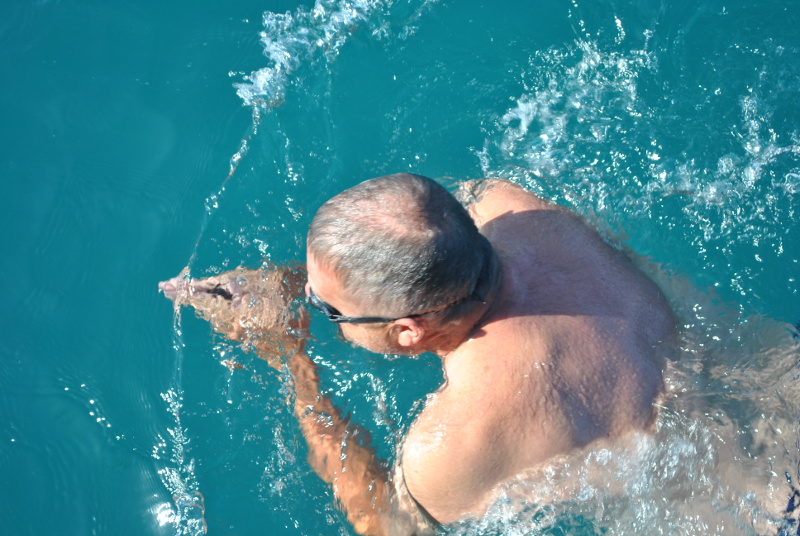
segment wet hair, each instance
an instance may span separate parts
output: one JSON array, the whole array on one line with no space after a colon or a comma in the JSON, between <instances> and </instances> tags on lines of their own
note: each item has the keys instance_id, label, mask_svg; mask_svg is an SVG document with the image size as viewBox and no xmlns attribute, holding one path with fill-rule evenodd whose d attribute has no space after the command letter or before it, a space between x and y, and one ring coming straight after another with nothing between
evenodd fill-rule
<instances>
[{"instance_id":1,"label":"wet hair","mask_svg":"<svg viewBox=\"0 0 800 536\"><path fill-rule=\"evenodd\" d=\"M370 306L363 314L396 316L425 313L465 299L474 289L483 268L490 261L491 247L462 205L443 187L431 179L418 175L403 173L367 180L345 191L326 202L315 215L308 232L308 249L320 263L336 272L345 290L353 296L355 301ZM442 314L449 317L459 314L464 307L460 305L445 310Z\"/></svg>"}]
</instances>

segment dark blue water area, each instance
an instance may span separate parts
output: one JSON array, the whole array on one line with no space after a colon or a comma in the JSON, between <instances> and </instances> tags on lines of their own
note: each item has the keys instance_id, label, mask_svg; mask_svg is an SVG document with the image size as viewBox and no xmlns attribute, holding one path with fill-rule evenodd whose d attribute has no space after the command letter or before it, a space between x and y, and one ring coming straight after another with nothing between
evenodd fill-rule
<instances>
[{"instance_id":1,"label":"dark blue water area","mask_svg":"<svg viewBox=\"0 0 800 536\"><path fill-rule=\"evenodd\" d=\"M670 295L698 349L685 384L704 391L723 413L709 418L734 425L732 435L758 470L798 476L798 356L796 341L800 287L800 7L788 2L560 1L494 3L474 1L160 3L112 4L91 1L7 2L0 6L0 165L5 204L0 214L3 337L0 341L0 516L4 534L200 534L205 526L210 534L351 534L330 492L305 463L305 445L287 406L281 373L215 334L187 310L178 319L155 285L188 265L197 277L263 261L302 263L305 231L316 208L331 196L365 178L411 170L444 180L504 175L581 213L614 243L653 260L665 281L685 279L694 291ZM324 369L323 389L371 433L379 455L388 460L427 394L443 381L436 358L385 360L342 344L333 327L314 321L310 353ZM607 520L577 508L575 515L536 512L518 523L520 533L579 534L608 533ZM765 414L783 422L780 457L762 455L768 442L752 432ZM725 305L726 314L704 321L698 304L703 295ZM487 523L463 533L509 533L509 525ZM753 513L756 509L723 496L721 509ZM219 364L234 358L242 369Z\"/></svg>"}]
</instances>

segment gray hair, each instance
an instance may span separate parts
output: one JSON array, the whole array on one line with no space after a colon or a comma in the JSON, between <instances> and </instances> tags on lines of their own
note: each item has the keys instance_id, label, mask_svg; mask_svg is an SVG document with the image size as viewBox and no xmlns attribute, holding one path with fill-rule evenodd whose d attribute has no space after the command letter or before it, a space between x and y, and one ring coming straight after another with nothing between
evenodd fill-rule
<instances>
[{"instance_id":1,"label":"gray hair","mask_svg":"<svg viewBox=\"0 0 800 536\"><path fill-rule=\"evenodd\" d=\"M308 232L308 248L321 263L336 272L345 290L353 295L356 301L371 304L366 314L393 316L417 314L442 308L467 297L474 288L485 263L489 262L491 248L465 209L445 188L428 178L418 175L402 173L367 180L345 191L326 202L315 215Z\"/></svg>"}]
</instances>

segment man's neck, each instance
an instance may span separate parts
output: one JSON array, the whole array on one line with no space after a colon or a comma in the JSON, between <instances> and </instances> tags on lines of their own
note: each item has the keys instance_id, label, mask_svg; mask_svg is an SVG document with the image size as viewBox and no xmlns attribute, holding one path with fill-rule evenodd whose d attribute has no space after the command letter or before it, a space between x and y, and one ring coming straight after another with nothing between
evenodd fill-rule
<instances>
[{"instance_id":1,"label":"man's neck","mask_svg":"<svg viewBox=\"0 0 800 536\"><path fill-rule=\"evenodd\" d=\"M444 360L466 342L479 329L492 313L503 284L503 272L499 257L495 251L491 258L490 276L489 280L491 281L486 290L481 289L484 297L484 302L475 308L466 315L454 322L449 324L440 333L442 338L434 337L431 351Z\"/></svg>"}]
</instances>

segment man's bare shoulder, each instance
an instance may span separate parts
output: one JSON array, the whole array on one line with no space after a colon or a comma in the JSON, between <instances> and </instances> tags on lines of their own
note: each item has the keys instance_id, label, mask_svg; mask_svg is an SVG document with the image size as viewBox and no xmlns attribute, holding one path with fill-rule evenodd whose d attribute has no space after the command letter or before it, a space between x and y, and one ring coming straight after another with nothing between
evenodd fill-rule
<instances>
[{"instance_id":1,"label":"man's bare shoulder","mask_svg":"<svg viewBox=\"0 0 800 536\"><path fill-rule=\"evenodd\" d=\"M480 466L486 457L486 446L482 439L482 434L476 434L463 409L460 415L442 406L443 401L435 400L417 420L405 439L401 461L403 465L407 488L416 501L437 521L446 523L474 515L480 515L484 506L484 494L491 486L484 482L485 473Z\"/></svg>"},{"instance_id":2,"label":"man's bare shoulder","mask_svg":"<svg viewBox=\"0 0 800 536\"><path fill-rule=\"evenodd\" d=\"M457 198L468 210L479 226L484 223L503 214L536 210L557 210L562 208L539 197L522 187L506 179L477 179L463 182L455 194Z\"/></svg>"},{"instance_id":3,"label":"man's bare shoulder","mask_svg":"<svg viewBox=\"0 0 800 536\"><path fill-rule=\"evenodd\" d=\"M448 381L441 390L429 398L425 408L406 436L402 456L409 491L432 516L442 523L474 515L482 515L497 483L508 476L510 458L505 439L510 423L504 396L513 389L511 385L504 386L499 367L487 367L486 354L503 351L504 344L493 336L487 335L466 343L449 356L450 360L445 365Z\"/></svg>"}]
</instances>

